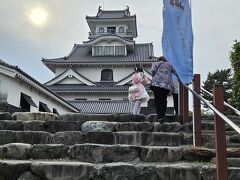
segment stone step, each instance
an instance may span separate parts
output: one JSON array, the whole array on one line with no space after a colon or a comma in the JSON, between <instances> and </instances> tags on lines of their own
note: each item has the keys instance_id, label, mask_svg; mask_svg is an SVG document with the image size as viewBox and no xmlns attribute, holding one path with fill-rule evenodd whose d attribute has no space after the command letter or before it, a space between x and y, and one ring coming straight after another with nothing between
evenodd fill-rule
<instances>
[{"instance_id":1,"label":"stone step","mask_svg":"<svg viewBox=\"0 0 240 180\"><path fill-rule=\"evenodd\" d=\"M211 148L215 148L215 135L212 133L208 133L208 130L207 133L204 133L203 131L201 138L201 142L204 147ZM230 135L226 135L226 139L227 147L233 147L231 148L237 147L235 148L240 148L240 136L230 133ZM193 134L191 133L183 133L184 135L184 144L187 144L192 145L193 143ZM226 134L228 134L227 132Z\"/></svg>"},{"instance_id":2,"label":"stone step","mask_svg":"<svg viewBox=\"0 0 240 180\"><path fill-rule=\"evenodd\" d=\"M227 147L230 148L240 148L240 144L239 143L235 143L227 142ZM204 147L209 148L215 148L215 146L214 142L207 142L209 143L205 143L204 146Z\"/></svg>"},{"instance_id":3,"label":"stone step","mask_svg":"<svg viewBox=\"0 0 240 180\"><path fill-rule=\"evenodd\" d=\"M122 163L124 162L115 163L97 164L80 162L64 161L39 161L31 160L33 161L7 160L0 160L0 172L2 179L6 179L9 180L16 179L20 180L25 179L34 179L43 180L47 179L56 180L167 180L165 179L174 180L203 180L216 180L215 166L211 164L201 163L196 164L183 162L171 163ZM240 168L228 168L228 180L235 180L240 178Z\"/></svg>"},{"instance_id":4,"label":"stone step","mask_svg":"<svg viewBox=\"0 0 240 180\"><path fill-rule=\"evenodd\" d=\"M183 162L169 163L122 163L124 162L116 163L109 163L103 164L99 163L97 164L80 162L64 161L37 161L33 160L31 161L9 160L0 160L0 172L2 179L10 180L15 179L34 179L43 180L47 179L56 180L121 180L167 180L165 179L174 180L176 179L181 180L216 180L216 169L214 165L209 163L195 163L197 164ZM240 178L240 168L234 168L230 167L228 170L228 180L235 180Z\"/></svg>"},{"instance_id":5,"label":"stone step","mask_svg":"<svg viewBox=\"0 0 240 180\"><path fill-rule=\"evenodd\" d=\"M201 142L204 146L206 143L214 143L214 134L202 134L201 137ZM185 144L187 144L192 145L193 143L193 134L191 133L184 133L184 140Z\"/></svg>"},{"instance_id":6,"label":"stone step","mask_svg":"<svg viewBox=\"0 0 240 180\"><path fill-rule=\"evenodd\" d=\"M214 131L214 122L204 121L202 121L201 124L201 130L210 130ZM193 126L192 122L188 123L183 124L183 131L189 132L193 132ZM226 124L225 126L225 130L228 131L233 131L233 130L230 126Z\"/></svg>"},{"instance_id":7,"label":"stone step","mask_svg":"<svg viewBox=\"0 0 240 180\"><path fill-rule=\"evenodd\" d=\"M34 159L70 159L75 161L88 162L99 163L122 162L168 162L179 161L184 160L182 153L185 148L182 146L178 147L158 146L144 146L118 145L89 144L77 144L72 146L60 144L35 144L33 145L21 143L12 143L0 146L0 159L17 159L21 160Z\"/></svg>"},{"instance_id":8,"label":"stone step","mask_svg":"<svg viewBox=\"0 0 240 180\"><path fill-rule=\"evenodd\" d=\"M176 146L183 145L184 141L184 135L181 133L176 133L154 132L137 132L133 131L127 132L129 131L123 132L91 132L71 131L59 132L52 134L47 132L39 131L18 131L4 130L0 130L0 137L5 137L0 139L0 145L11 143L17 143L40 144L63 144L70 145L88 143L107 144L111 145L116 144L139 145L163 146Z\"/></svg>"},{"instance_id":9,"label":"stone step","mask_svg":"<svg viewBox=\"0 0 240 180\"><path fill-rule=\"evenodd\" d=\"M145 115L139 114L141 115L125 114L90 114L74 113L70 113L58 116L55 116L57 115L52 113L36 112L18 112L13 114L11 119L16 120L43 120L45 121L50 120L71 121L77 121L81 123L83 123L86 121L99 121L120 122L142 122L146 120L147 121L153 122L158 120L158 118L156 114ZM166 121L169 122L181 122L181 120L180 116L171 115L167 115L166 117ZM0 120L7 120L9 119L5 119L1 118Z\"/></svg>"},{"instance_id":10,"label":"stone step","mask_svg":"<svg viewBox=\"0 0 240 180\"><path fill-rule=\"evenodd\" d=\"M119 122L97 121L87 121L82 124L78 121L59 121L53 120L45 121L33 120L35 121L7 120L0 120L0 130L4 130L27 131L45 131L50 133L54 133L62 131L70 131L99 132L106 132L129 131L133 131L156 132L192 132L192 124L188 123L183 125L178 122L165 122L162 124L158 122L150 122L146 121L142 122ZM210 133L214 133L214 124L209 122L208 123L204 122L206 123L202 123L202 130ZM226 132L235 132L227 126L226 125Z\"/></svg>"},{"instance_id":11,"label":"stone step","mask_svg":"<svg viewBox=\"0 0 240 180\"><path fill-rule=\"evenodd\" d=\"M176 122L167 123L167 122L162 124L158 122L151 123L146 121L144 122L117 122L95 121L88 121L82 124L76 121L41 121L37 120L31 121L25 121L17 120L19 121L9 120L3 120L1 121L0 122L0 130L4 130L27 131L45 131L50 133L54 133L62 131L75 131L94 132L98 131L105 132L128 131L160 132L179 132L184 130L182 125L180 123Z\"/></svg>"},{"instance_id":12,"label":"stone step","mask_svg":"<svg viewBox=\"0 0 240 180\"><path fill-rule=\"evenodd\" d=\"M240 168L240 158L227 158L227 161L228 167L236 167ZM211 162L215 164L216 164L216 158L213 158Z\"/></svg>"},{"instance_id":13,"label":"stone step","mask_svg":"<svg viewBox=\"0 0 240 180\"><path fill-rule=\"evenodd\" d=\"M215 131L213 130L202 130L201 133L204 134L209 134L214 135L215 133ZM239 134L235 131L225 131L226 135L229 136L234 136Z\"/></svg>"},{"instance_id":14,"label":"stone step","mask_svg":"<svg viewBox=\"0 0 240 180\"><path fill-rule=\"evenodd\" d=\"M65 159L84 162L99 163L124 162L174 162L178 161L199 162L211 162L212 159L215 158L215 150L200 147L186 146L173 147L167 146L143 146L121 145L120 144L114 145L92 144L87 143L85 144L77 144L72 146L68 145L58 144L34 144L34 145L22 143L11 143L0 146L0 159L16 159L23 160L32 159L36 160L40 159L44 160L55 159ZM240 158L240 148L227 148L227 157L232 158Z\"/></svg>"},{"instance_id":15,"label":"stone step","mask_svg":"<svg viewBox=\"0 0 240 180\"><path fill-rule=\"evenodd\" d=\"M231 121L236 122L240 122L240 116L238 115L227 115L227 116ZM214 121L214 116L202 116L201 119L203 120L210 121Z\"/></svg>"},{"instance_id":16,"label":"stone step","mask_svg":"<svg viewBox=\"0 0 240 180\"><path fill-rule=\"evenodd\" d=\"M121 114L91 114L71 113L58 116L56 114L43 112L17 112L12 115L7 112L0 112L0 120L12 120L10 119L17 120L40 120L44 121L51 120L57 120L78 121L82 122L89 121L100 121L121 122L141 122L145 120L152 122L154 122L158 119L156 114L144 115ZM182 122L182 120L180 116L171 115L167 115L166 117L166 121L169 122ZM213 117L214 116L201 116L202 122L214 122ZM228 118L237 124L240 124L240 117L238 116L230 115L232 116L228 116ZM192 117L188 118L192 120Z\"/></svg>"}]
</instances>

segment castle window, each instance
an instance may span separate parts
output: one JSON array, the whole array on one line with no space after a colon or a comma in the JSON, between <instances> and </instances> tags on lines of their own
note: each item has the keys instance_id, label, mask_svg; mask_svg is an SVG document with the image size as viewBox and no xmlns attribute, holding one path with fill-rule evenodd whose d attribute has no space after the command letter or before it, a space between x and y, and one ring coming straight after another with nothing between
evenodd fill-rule
<instances>
[{"instance_id":1,"label":"castle window","mask_svg":"<svg viewBox=\"0 0 240 180\"><path fill-rule=\"evenodd\" d=\"M119 56L124 55L125 55L125 46L115 46L115 55L118 55L116 56L120 55Z\"/></svg>"},{"instance_id":2,"label":"castle window","mask_svg":"<svg viewBox=\"0 0 240 180\"><path fill-rule=\"evenodd\" d=\"M101 73L101 81L113 81L113 70L111 69L103 69Z\"/></svg>"},{"instance_id":3,"label":"castle window","mask_svg":"<svg viewBox=\"0 0 240 180\"><path fill-rule=\"evenodd\" d=\"M123 33L124 32L124 28L122 27L120 27L119 30L120 33Z\"/></svg>"},{"instance_id":4,"label":"castle window","mask_svg":"<svg viewBox=\"0 0 240 180\"><path fill-rule=\"evenodd\" d=\"M99 28L99 33L104 33L104 28L102 27Z\"/></svg>"},{"instance_id":5,"label":"castle window","mask_svg":"<svg viewBox=\"0 0 240 180\"><path fill-rule=\"evenodd\" d=\"M107 33L112 34L116 34L116 27L107 27Z\"/></svg>"},{"instance_id":6,"label":"castle window","mask_svg":"<svg viewBox=\"0 0 240 180\"><path fill-rule=\"evenodd\" d=\"M94 48L93 52L93 56L124 56L126 53L125 54L126 50L125 46L95 46L92 48Z\"/></svg>"},{"instance_id":7,"label":"castle window","mask_svg":"<svg viewBox=\"0 0 240 180\"><path fill-rule=\"evenodd\" d=\"M97 56L110 56L108 55L113 56L114 54L114 46L95 46L94 49L94 55Z\"/></svg>"},{"instance_id":8,"label":"castle window","mask_svg":"<svg viewBox=\"0 0 240 180\"><path fill-rule=\"evenodd\" d=\"M105 46L104 49L104 55L114 55L114 46Z\"/></svg>"}]
</instances>

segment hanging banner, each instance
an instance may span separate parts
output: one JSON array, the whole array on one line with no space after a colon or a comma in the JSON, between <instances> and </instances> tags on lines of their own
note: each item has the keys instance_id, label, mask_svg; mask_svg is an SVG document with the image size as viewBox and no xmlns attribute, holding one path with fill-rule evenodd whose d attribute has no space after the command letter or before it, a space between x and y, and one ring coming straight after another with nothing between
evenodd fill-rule
<instances>
[{"instance_id":1,"label":"hanging banner","mask_svg":"<svg viewBox=\"0 0 240 180\"><path fill-rule=\"evenodd\" d=\"M163 54L174 67L182 82L186 84L192 81L193 77L193 37L191 17L191 10L189 4L189 0L163 0L163 25L162 44Z\"/></svg>"}]
</instances>

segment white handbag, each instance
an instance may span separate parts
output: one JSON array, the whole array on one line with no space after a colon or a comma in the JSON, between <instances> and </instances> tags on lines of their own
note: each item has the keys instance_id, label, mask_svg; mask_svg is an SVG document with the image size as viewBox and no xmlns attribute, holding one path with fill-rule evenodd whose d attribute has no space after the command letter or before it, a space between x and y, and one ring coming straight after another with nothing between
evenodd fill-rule
<instances>
[{"instance_id":1,"label":"white handbag","mask_svg":"<svg viewBox=\"0 0 240 180\"><path fill-rule=\"evenodd\" d=\"M129 87L128 92L131 93L136 92L140 90L138 86L137 85L133 85Z\"/></svg>"}]
</instances>

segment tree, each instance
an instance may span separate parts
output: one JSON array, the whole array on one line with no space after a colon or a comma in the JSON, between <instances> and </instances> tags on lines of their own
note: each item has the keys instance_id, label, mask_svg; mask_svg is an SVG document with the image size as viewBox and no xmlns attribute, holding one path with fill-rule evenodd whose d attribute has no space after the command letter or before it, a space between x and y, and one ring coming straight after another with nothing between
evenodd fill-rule
<instances>
[{"instance_id":1,"label":"tree","mask_svg":"<svg viewBox=\"0 0 240 180\"><path fill-rule=\"evenodd\" d=\"M216 84L222 84L224 87L224 98L226 102L230 102L229 101L231 94L232 79L231 77L232 75L230 67L229 69L219 70L215 71L217 72L211 73L209 71L207 79L204 83L203 81L203 88L212 93L213 93L213 85ZM205 94L204 95L203 97L208 100L212 100L212 99L209 95Z\"/></svg>"},{"instance_id":2,"label":"tree","mask_svg":"<svg viewBox=\"0 0 240 180\"><path fill-rule=\"evenodd\" d=\"M204 84L203 87L204 89L212 93L213 93L213 85L216 84L222 84L224 88L224 101L228 103L231 97L231 93L232 79L232 72L230 68L229 69L219 70L215 71L217 72L211 73L209 71L207 78L208 79L204 82L202 83ZM206 99L210 101L214 100L213 99L212 97L205 93L204 92L203 97ZM225 108L225 114L232 114L232 111L229 110L229 108Z\"/></svg>"},{"instance_id":3,"label":"tree","mask_svg":"<svg viewBox=\"0 0 240 180\"><path fill-rule=\"evenodd\" d=\"M240 108L240 42L236 40L235 39L233 46L232 45L232 50L230 52L230 58L231 66L233 70L233 75L232 88L231 97L230 101L233 106L239 110Z\"/></svg>"}]
</instances>

